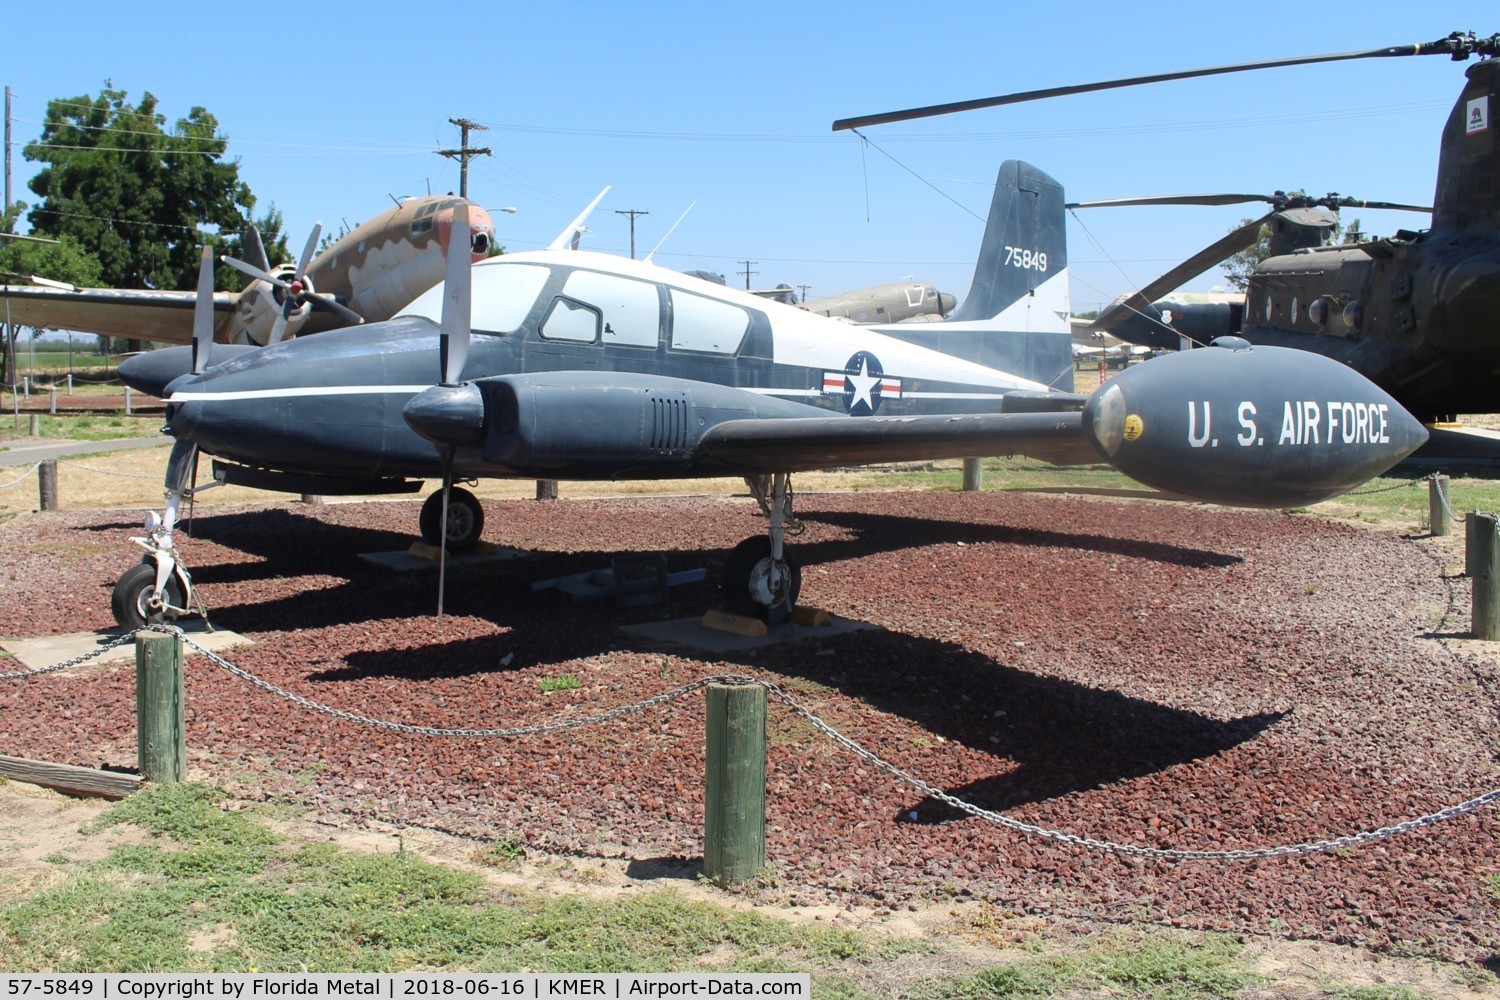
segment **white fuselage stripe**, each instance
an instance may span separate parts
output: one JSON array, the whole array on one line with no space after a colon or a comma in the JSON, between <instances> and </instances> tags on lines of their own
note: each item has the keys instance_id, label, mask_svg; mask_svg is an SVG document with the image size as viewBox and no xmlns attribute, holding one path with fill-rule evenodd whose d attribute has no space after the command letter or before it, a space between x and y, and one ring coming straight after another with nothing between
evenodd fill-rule
<instances>
[{"instance_id":1,"label":"white fuselage stripe","mask_svg":"<svg viewBox=\"0 0 1500 1000\"><path fill-rule=\"evenodd\" d=\"M416 394L432 386L427 385L381 386L375 385L353 386L320 386L277 388L213 392L201 392L183 391L175 392L167 399L168 403L187 402L228 401L280 398L377 394Z\"/></svg>"}]
</instances>

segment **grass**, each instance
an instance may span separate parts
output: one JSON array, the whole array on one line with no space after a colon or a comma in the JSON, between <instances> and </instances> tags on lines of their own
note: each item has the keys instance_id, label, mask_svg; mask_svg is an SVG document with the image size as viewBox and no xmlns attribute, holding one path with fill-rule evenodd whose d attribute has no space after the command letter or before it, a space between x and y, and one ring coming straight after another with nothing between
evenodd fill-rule
<instances>
[{"instance_id":1,"label":"grass","mask_svg":"<svg viewBox=\"0 0 1500 1000\"><path fill-rule=\"evenodd\" d=\"M575 674L569 673L560 675L539 678L538 685L540 691L544 693L577 689L581 686L581 681Z\"/></svg>"},{"instance_id":2,"label":"grass","mask_svg":"<svg viewBox=\"0 0 1500 1000\"><path fill-rule=\"evenodd\" d=\"M961 952L921 940L801 923L705 901L673 889L568 894L498 887L481 874L486 868L509 867L525 855L519 844L503 840L475 854L481 865L472 870L434 864L411 852L365 854L274 833L258 812L232 809L221 791L187 783L151 786L111 808L84 829L92 836L125 825L149 835L127 839L98 860L82 860L63 850L46 856L46 878L0 872L0 949L7 971L92 972L406 972L809 972L818 998L908 997L918 1000L1077 996L1198 998L1257 995L1270 981L1246 969L1244 944L1232 935L1185 937L1147 929L1116 929L1082 942L1038 936L1023 949L988 950L994 963L974 971L971 948ZM1312 995L1393 1000L1416 995L1404 988L1320 985Z\"/></svg>"},{"instance_id":3,"label":"grass","mask_svg":"<svg viewBox=\"0 0 1500 1000\"><path fill-rule=\"evenodd\" d=\"M77 861L54 853L55 875L0 906L0 950L9 971L399 971L413 969L585 972L816 970L842 960L876 960L917 947L863 938L848 931L811 927L693 900L673 891L652 891L605 899L495 890L478 874L429 863L412 853L368 854L346 851L326 842L303 843L273 834L253 813L225 811L222 794L197 784L151 786L105 813L90 832L128 823L153 835L148 842L121 844L100 861Z\"/></svg>"}]
</instances>

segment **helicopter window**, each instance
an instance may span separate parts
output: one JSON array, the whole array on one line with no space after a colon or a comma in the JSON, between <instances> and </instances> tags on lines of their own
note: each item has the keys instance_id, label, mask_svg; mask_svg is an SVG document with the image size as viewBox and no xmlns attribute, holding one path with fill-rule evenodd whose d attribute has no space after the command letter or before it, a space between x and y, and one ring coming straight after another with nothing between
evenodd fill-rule
<instances>
[{"instance_id":1,"label":"helicopter window","mask_svg":"<svg viewBox=\"0 0 1500 1000\"><path fill-rule=\"evenodd\" d=\"M474 330L501 334L513 332L520 327L531 310L550 275L550 270L537 264L495 264L473 267L472 272L471 307L471 326ZM411 316L422 316L440 323L444 285L440 283L422 294L399 314Z\"/></svg>"},{"instance_id":2,"label":"helicopter window","mask_svg":"<svg viewBox=\"0 0 1500 1000\"><path fill-rule=\"evenodd\" d=\"M654 284L591 271L575 270L568 276L562 292L570 298L597 306L604 318L603 341L606 345L617 344L655 348L658 344L660 324L660 301L657 288Z\"/></svg>"},{"instance_id":3,"label":"helicopter window","mask_svg":"<svg viewBox=\"0 0 1500 1000\"><path fill-rule=\"evenodd\" d=\"M1299 307L1298 299L1294 297L1291 302L1290 307L1290 322L1294 324L1297 322Z\"/></svg>"},{"instance_id":4,"label":"helicopter window","mask_svg":"<svg viewBox=\"0 0 1500 1000\"><path fill-rule=\"evenodd\" d=\"M1270 323L1273 313L1273 301L1272 297L1268 295L1265 302L1265 318L1266 322Z\"/></svg>"},{"instance_id":5,"label":"helicopter window","mask_svg":"<svg viewBox=\"0 0 1500 1000\"><path fill-rule=\"evenodd\" d=\"M556 296L539 332L544 339L589 343L597 340L602 322L600 311L595 307L564 296Z\"/></svg>"},{"instance_id":6,"label":"helicopter window","mask_svg":"<svg viewBox=\"0 0 1500 1000\"><path fill-rule=\"evenodd\" d=\"M671 345L674 349L726 354L733 354L738 351L749 327L751 316L743 309L735 305L676 289L671 291L673 311Z\"/></svg>"}]
</instances>

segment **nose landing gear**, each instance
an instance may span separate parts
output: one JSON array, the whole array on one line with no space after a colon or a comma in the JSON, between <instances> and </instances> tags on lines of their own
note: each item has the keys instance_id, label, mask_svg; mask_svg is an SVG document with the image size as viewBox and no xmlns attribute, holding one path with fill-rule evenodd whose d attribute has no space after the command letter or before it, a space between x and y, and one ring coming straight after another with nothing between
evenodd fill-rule
<instances>
[{"instance_id":1,"label":"nose landing gear","mask_svg":"<svg viewBox=\"0 0 1500 1000\"><path fill-rule=\"evenodd\" d=\"M792 515L792 496L789 474L777 473L769 477L761 476L746 480L752 492L770 521L768 536L755 536L743 541L732 550L726 562L722 580L724 597L731 612L761 618L771 625L789 617L796 605L801 585L800 566L785 543L785 536L789 530L795 533L801 529Z\"/></svg>"}]
</instances>

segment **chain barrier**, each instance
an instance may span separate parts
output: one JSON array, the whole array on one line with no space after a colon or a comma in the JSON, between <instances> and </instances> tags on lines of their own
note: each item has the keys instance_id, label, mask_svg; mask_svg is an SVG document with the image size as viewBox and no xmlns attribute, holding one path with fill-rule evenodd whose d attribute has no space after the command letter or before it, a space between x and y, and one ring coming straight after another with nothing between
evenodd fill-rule
<instances>
[{"instance_id":1,"label":"chain barrier","mask_svg":"<svg viewBox=\"0 0 1500 1000\"><path fill-rule=\"evenodd\" d=\"M63 459L56 459L60 465L66 465L87 472L104 475L145 480L159 480L161 475L131 473L105 469L89 466L75 461Z\"/></svg>"},{"instance_id":2,"label":"chain barrier","mask_svg":"<svg viewBox=\"0 0 1500 1000\"><path fill-rule=\"evenodd\" d=\"M405 734L468 738L499 738L556 733L611 721L668 704L714 684L756 684L836 744L890 777L924 795L972 816L1022 834L1073 846L1123 855L1182 861L1253 861L1321 853L1362 846L1440 823L1500 801L1500 788L1426 815L1352 835L1263 848L1214 850L1159 848L1082 836L1037 825L962 800L905 771L835 729L776 684L750 675L726 674L706 676L625 706L586 716L575 716L548 723L502 728L458 728L420 725L382 720L330 706L298 694L255 675L197 643L176 626L152 624L124 634L104 646L61 663L20 672L0 674L2 680L46 674L88 661L146 631L174 635L185 645L249 684L307 709L337 719Z\"/></svg>"},{"instance_id":3,"label":"chain barrier","mask_svg":"<svg viewBox=\"0 0 1500 1000\"><path fill-rule=\"evenodd\" d=\"M39 676L63 670L91 660L133 639L137 631L131 631L112 640L101 646L69 659L55 664L18 671L0 673L0 680L11 680Z\"/></svg>"},{"instance_id":4,"label":"chain barrier","mask_svg":"<svg viewBox=\"0 0 1500 1000\"><path fill-rule=\"evenodd\" d=\"M1394 491L1415 486L1416 484L1430 480L1433 476L1425 476L1364 490L1350 491L1341 495L1348 497L1372 495Z\"/></svg>"},{"instance_id":5,"label":"chain barrier","mask_svg":"<svg viewBox=\"0 0 1500 1000\"><path fill-rule=\"evenodd\" d=\"M1449 501L1448 492L1449 484L1445 477L1435 473L1428 477L1432 483L1441 505L1452 522L1461 524L1467 522L1467 517L1454 511Z\"/></svg>"},{"instance_id":6,"label":"chain barrier","mask_svg":"<svg viewBox=\"0 0 1500 1000\"><path fill-rule=\"evenodd\" d=\"M38 472L41 463L39 462L32 465L30 469L17 478L6 483L0 485L0 490L7 489L16 486L34 474Z\"/></svg>"}]
</instances>

